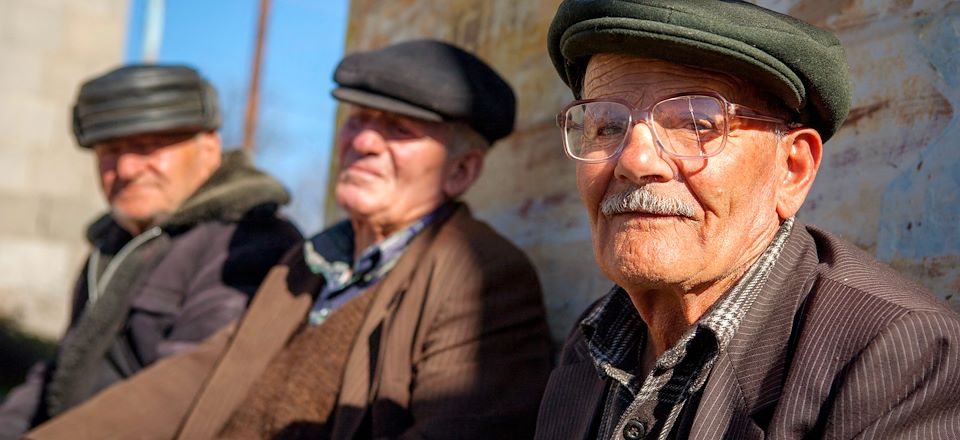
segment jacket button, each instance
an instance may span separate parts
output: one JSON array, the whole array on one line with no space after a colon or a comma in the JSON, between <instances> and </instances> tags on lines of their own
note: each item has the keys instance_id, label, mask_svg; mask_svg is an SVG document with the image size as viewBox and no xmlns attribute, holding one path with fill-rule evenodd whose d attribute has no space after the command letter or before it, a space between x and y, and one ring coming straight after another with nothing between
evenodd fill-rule
<instances>
[{"instance_id":1,"label":"jacket button","mask_svg":"<svg viewBox=\"0 0 960 440\"><path fill-rule=\"evenodd\" d=\"M627 440L637 440L641 439L646 436L647 432L646 425L637 419L631 419L624 425L622 433L624 438Z\"/></svg>"}]
</instances>

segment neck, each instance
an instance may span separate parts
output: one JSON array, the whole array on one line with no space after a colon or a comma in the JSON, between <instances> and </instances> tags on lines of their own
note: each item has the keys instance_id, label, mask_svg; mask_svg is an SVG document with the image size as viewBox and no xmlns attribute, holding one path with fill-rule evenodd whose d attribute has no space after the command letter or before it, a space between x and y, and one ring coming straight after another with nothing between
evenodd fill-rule
<instances>
[{"instance_id":1,"label":"neck","mask_svg":"<svg viewBox=\"0 0 960 440\"><path fill-rule=\"evenodd\" d=\"M394 232L400 229L404 225L387 225L372 223L362 219L350 219L354 233L354 259L356 260L364 250L370 246L383 240Z\"/></svg>"},{"instance_id":2,"label":"neck","mask_svg":"<svg viewBox=\"0 0 960 440\"><path fill-rule=\"evenodd\" d=\"M391 221L385 221L379 218L372 218L360 216L352 217L350 219L354 234L354 259L356 260L366 248L385 239L394 233L408 227L436 209L445 202L442 201L432 206L425 206L420 209L411 210L406 215Z\"/></svg>"},{"instance_id":3,"label":"neck","mask_svg":"<svg viewBox=\"0 0 960 440\"><path fill-rule=\"evenodd\" d=\"M122 218L124 217L114 215L114 221L123 229L128 232L131 236L135 237L150 229L159 222L153 218L147 219L136 219Z\"/></svg>"},{"instance_id":4,"label":"neck","mask_svg":"<svg viewBox=\"0 0 960 440\"><path fill-rule=\"evenodd\" d=\"M646 324L658 356L677 343L684 332L701 319L706 312L744 276L772 242L779 228L779 223L767 233L758 235L758 239L744 249L743 258L722 276L714 280L694 286L687 285L646 288L642 286L629 288L624 286L640 316Z\"/></svg>"},{"instance_id":5,"label":"neck","mask_svg":"<svg viewBox=\"0 0 960 440\"><path fill-rule=\"evenodd\" d=\"M680 338L688 328L697 322L717 300L733 286L743 273L734 277L717 282L701 290L691 291L681 291L669 289L633 290L627 290L632 302L648 328L650 339L658 356L677 343Z\"/></svg>"}]
</instances>

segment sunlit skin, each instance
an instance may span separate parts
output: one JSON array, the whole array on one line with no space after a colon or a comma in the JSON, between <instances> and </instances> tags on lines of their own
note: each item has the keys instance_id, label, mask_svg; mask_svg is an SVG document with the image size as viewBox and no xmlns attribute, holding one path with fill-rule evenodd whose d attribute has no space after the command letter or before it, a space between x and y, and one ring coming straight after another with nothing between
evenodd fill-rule
<instances>
[{"instance_id":1,"label":"sunlit skin","mask_svg":"<svg viewBox=\"0 0 960 440\"><path fill-rule=\"evenodd\" d=\"M475 181L481 172L484 152L474 148L454 155L446 145L449 137L448 126L442 123L420 120L352 104L348 116L338 136L339 170L335 191L336 201L350 217L355 234L355 253L359 253L372 244L409 225L432 211L445 201L465 192Z\"/></svg>"},{"instance_id":2,"label":"sunlit skin","mask_svg":"<svg viewBox=\"0 0 960 440\"><path fill-rule=\"evenodd\" d=\"M770 243L782 220L796 214L814 179L821 157L821 140L816 131L808 128L793 129L779 143L773 133L776 124L736 119L721 154L707 159L681 160L669 156L656 145L651 131L644 122L634 126L620 158L597 164L576 163L577 186L589 216L595 257L603 273L626 290L649 329L658 355L672 346L690 325L696 322L719 297L733 286ZM583 98L623 98L639 109L670 95L691 92L717 92L731 101L763 111L763 103L747 82L721 74L670 63L625 55L599 54L591 58L585 75ZM633 186L645 186L659 195L678 200L695 209L692 217L629 213L606 216L599 211L604 195L617 193Z\"/></svg>"},{"instance_id":3,"label":"sunlit skin","mask_svg":"<svg viewBox=\"0 0 960 440\"><path fill-rule=\"evenodd\" d=\"M131 234L137 235L162 221L173 212L209 178L220 165L221 157L221 142L218 134L211 132L197 135L192 133L157 133L128 136L110 140L94 145L102 189L111 207L113 219Z\"/></svg>"}]
</instances>

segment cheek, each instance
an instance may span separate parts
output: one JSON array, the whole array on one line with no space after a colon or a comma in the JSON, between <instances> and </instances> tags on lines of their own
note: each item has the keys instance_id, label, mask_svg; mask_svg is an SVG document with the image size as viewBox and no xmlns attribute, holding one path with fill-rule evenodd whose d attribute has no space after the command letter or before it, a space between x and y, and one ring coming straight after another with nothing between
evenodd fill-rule
<instances>
[{"instance_id":1,"label":"cheek","mask_svg":"<svg viewBox=\"0 0 960 440\"><path fill-rule=\"evenodd\" d=\"M335 146L335 149L337 156L338 163L341 169L348 163L350 149L346 147L351 140L342 133L337 139Z\"/></svg>"},{"instance_id":2,"label":"cheek","mask_svg":"<svg viewBox=\"0 0 960 440\"><path fill-rule=\"evenodd\" d=\"M113 186L117 178L115 162L107 163L99 162L97 168L98 173L100 180L101 187L106 191Z\"/></svg>"},{"instance_id":3,"label":"cheek","mask_svg":"<svg viewBox=\"0 0 960 440\"><path fill-rule=\"evenodd\" d=\"M410 148L393 152L393 173L400 188L411 188L418 192L425 192L440 191L445 169L445 159L434 151L426 151Z\"/></svg>"},{"instance_id":4,"label":"cheek","mask_svg":"<svg viewBox=\"0 0 960 440\"><path fill-rule=\"evenodd\" d=\"M112 185L116 178L116 172L112 169L100 167L99 172L100 180L103 187L108 187Z\"/></svg>"},{"instance_id":5,"label":"cheek","mask_svg":"<svg viewBox=\"0 0 960 440\"><path fill-rule=\"evenodd\" d=\"M591 216L595 215L601 200L606 191L612 172L612 168L603 164L578 164L576 170L576 183L581 197Z\"/></svg>"}]
</instances>

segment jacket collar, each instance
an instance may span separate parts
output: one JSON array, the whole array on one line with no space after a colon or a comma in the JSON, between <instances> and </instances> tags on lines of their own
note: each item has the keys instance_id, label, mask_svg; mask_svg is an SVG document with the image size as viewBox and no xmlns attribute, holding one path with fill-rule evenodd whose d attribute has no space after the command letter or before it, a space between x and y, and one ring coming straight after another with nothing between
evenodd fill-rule
<instances>
[{"instance_id":1,"label":"jacket collar","mask_svg":"<svg viewBox=\"0 0 960 440\"><path fill-rule=\"evenodd\" d=\"M395 309L400 303L407 291L417 271L441 230L446 224L454 224L459 220L470 216L469 209L461 202L452 202L449 209L444 209L438 217L412 240L395 266L387 276L372 288L373 302L359 332L359 340L354 345L349 355L341 386L341 390L334 418L335 422L332 438L354 438L359 430L373 397L376 396L380 378L379 369L381 365L378 348L380 344L379 338L384 328L388 328Z\"/></svg>"},{"instance_id":2,"label":"jacket collar","mask_svg":"<svg viewBox=\"0 0 960 440\"><path fill-rule=\"evenodd\" d=\"M731 342L718 361L718 370L708 382L701 402L711 402L711 408L701 407L694 422L692 438L700 428L708 430L719 423L729 423L730 414L722 415L718 408L738 408L746 413L739 416L748 417L761 428L765 427L780 396L787 369L792 359L791 340L797 336L797 327L802 316L802 305L814 281L817 262L815 243L803 224L797 222L767 280ZM729 368L722 368L721 363Z\"/></svg>"}]
</instances>

